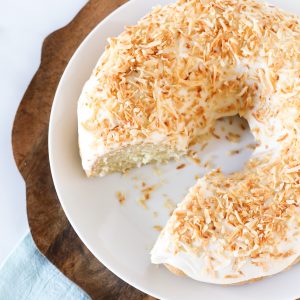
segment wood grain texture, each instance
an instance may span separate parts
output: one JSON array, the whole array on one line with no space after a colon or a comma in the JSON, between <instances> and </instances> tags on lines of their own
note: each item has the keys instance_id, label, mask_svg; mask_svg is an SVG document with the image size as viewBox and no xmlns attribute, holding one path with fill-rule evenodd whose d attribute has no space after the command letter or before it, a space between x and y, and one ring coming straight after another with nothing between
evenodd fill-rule
<instances>
[{"instance_id":1,"label":"wood grain texture","mask_svg":"<svg viewBox=\"0 0 300 300\"><path fill-rule=\"evenodd\" d=\"M91 254L78 237L69 223L61 207L55 191L50 171L48 155L48 128L50 112L55 92L60 79L65 68L73 53L90 31L105 17L115 9L127 0L91 0L67 26L51 34L45 39L42 49L41 64L24 95L16 115L12 135L12 141L15 160L20 171L26 183L27 210L30 227L34 241L41 252L67 276L81 287L94 299L153 299L124 282L107 269Z\"/></svg>"}]
</instances>

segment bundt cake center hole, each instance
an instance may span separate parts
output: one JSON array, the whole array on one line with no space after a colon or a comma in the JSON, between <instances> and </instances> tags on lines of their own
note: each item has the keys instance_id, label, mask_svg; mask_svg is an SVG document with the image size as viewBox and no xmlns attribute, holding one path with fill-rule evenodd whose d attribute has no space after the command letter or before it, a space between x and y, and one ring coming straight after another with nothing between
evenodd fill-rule
<instances>
[{"instance_id":1,"label":"bundt cake center hole","mask_svg":"<svg viewBox=\"0 0 300 300\"><path fill-rule=\"evenodd\" d=\"M241 170L250 158L255 148L258 146L250 129L247 120L237 115L236 116L224 117L217 120L215 127L211 130L211 134L208 138L206 149L202 150L204 146L203 142L200 143L199 156L203 161L203 165L208 171L217 168L221 168L222 172L227 174Z\"/></svg>"}]
</instances>

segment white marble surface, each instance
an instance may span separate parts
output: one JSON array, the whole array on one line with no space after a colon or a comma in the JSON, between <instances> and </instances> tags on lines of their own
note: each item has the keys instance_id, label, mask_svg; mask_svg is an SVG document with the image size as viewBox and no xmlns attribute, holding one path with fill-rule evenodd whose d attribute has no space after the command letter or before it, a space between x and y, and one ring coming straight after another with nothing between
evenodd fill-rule
<instances>
[{"instance_id":1,"label":"white marble surface","mask_svg":"<svg viewBox=\"0 0 300 300\"><path fill-rule=\"evenodd\" d=\"M14 162L11 144L11 130L16 110L23 95L32 77L39 66L42 42L47 35L53 31L67 24L87 1L85 0L12 0L8 1L0 0L0 86L1 96L0 101L1 105L0 114L0 265L20 240L28 231L25 197L25 187L24 182L19 174Z\"/></svg>"}]
</instances>

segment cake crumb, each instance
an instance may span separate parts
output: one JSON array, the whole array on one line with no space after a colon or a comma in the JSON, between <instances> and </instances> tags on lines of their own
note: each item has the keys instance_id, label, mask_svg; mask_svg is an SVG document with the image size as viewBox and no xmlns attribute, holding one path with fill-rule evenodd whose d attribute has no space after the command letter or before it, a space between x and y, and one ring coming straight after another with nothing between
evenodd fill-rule
<instances>
[{"instance_id":1,"label":"cake crumb","mask_svg":"<svg viewBox=\"0 0 300 300\"><path fill-rule=\"evenodd\" d=\"M204 168L212 169L214 166L214 165L212 161L208 160L206 163L205 161Z\"/></svg>"},{"instance_id":2,"label":"cake crumb","mask_svg":"<svg viewBox=\"0 0 300 300\"><path fill-rule=\"evenodd\" d=\"M213 126L210 130L211 135L217 139L220 139L220 137L217 133L216 135L215 129Z\"/></svg>"},{"instance_id":3,"label":"cake crumb","mask_svg":"<svg viewBox=\"0 0 300 300\"><path fill-rule=\"evenodd\" d=\"M227 153L232 156L232 155L236 155L240 153L241 151L238 149L234 150L231 150Z\"/></svg>"},{"instance_id":4,"label":"cake crumb","mask_svg":"<svg viewBox=\"0 0 300 300\"><path fill-rule=\"evenodd\" d=\"M168 195L164 194L163 197L164 195L164 203L163 203L165 208L167 208L169 210L170 214L173 212L176 207L176 204L170 199Z\"/></svg>"},{"instance_id":5,"label":"cake crumb","mask_svg":"<svg viewBox=\"0 0 300 300\"><path fill-rule=\"evenodd\" d=\"M197 151L193 150L188 150L187 156L190 158L194 158L197 157Z\"/></svg>"},{"instance_id":6,"label":"cake crumb","mask_svg":"<svg viewBox=\"0 0 300 300\"><path fill-rule=\"evenodd\" d=\"M176 167L177 170L182 169L186 167L186 164L181 164Z\"/></svg>"},{"instance_id":7,"label":"cake crumb","mask_svg":"<svg viewBox=\"0 0 300 300\"><path fill-rule=\"evenodd\" d=\"M138 202L144 209L148 209L148 207L145 201L147 201L143 198L142 198L138 200Z\"/></svg>"},{"instance_id":8,"label":"cake crumb","mask_svg":"<svg viewBox=\"0 0 300 300\"><path fill-rule=\"evenodd\" d=\"M240 123L240 127L244 132L246 130L246 126L242 123Z\"/></svg>"},{"instance_id":9,"label":"cake crumb","mask_svg":"<svg viewBox=\"0 0 300 300\"><path fill-rule=\"evenodd\" d=\"M145 194L149 194L154 191L157 186L158 185L145 186L147 185L143 182L142 186L145 188L142 189L142 193Z\"/></svg>"},{"instance_id":10,"label":"cake crumb","mask_svg":"<svg viewBox=\"0 0 300 300\"><path fill-rule=\"evenodd\" d=\"M153 216L154 218L158 217L158 212L156 211L153 212Z\"/></svg>"},{"instance_id":11,"label":"cake crumb","mask_svg":"<svg viewBox=\"0 0 300 300\"><path fill-rule=\"evenodd\" d=\"M260 145L256 143L251 143L246 146L248 149L254 150Z\"/></svg>"},{"instance_id":12,"label":"cake crumb","mask_svg":"<svg viewBox=\"0 0 300 300\"><path fill-rule=\"evenodd\" d=\"M207 141L206 143L202 144L200 150L203 151L208 145Z\"/></svg>"},{"instance_id":13,"label":"cake crumb","mask_svg":"<svg viewBox=\"0 0 300 300\"><path fill-rule=\"evenodd\" d=\"M123 193L119 191L116 193L116 195L120 204L123 205L124 204L126 199L124 193Z\"/></svg>"},{"instance_id":14,"label":"cake crumb","mask_svg":"<svg viewBox=\"0 0 300 300\"><path fill-rule=\"evenodd\" d=\"M202 164L201 163L201 160L198 158L193 158L193 161L198 165Z\"/></svg>"},{"instance_id":15,"label":"cake crumb","mask_svg":"<svg viewBox=\"0 0 300 300\"><path fill-rule=\"evenodd\" d=\"M125 177L128 176L130 169L124 169L121 174L123 174L121 175Z\"/></svg>"},{"instance_id":16,"label":"cake crumb","mask_svg":"<svg viewBox=\"0 0 300 300\"><path fill-rule=\"evenodd\" d=\"M152 167L153 170L155 174L156 175L160 177L162 174L162 170L155 165L155 166Z\"/></svg>"},{"instance_id":17,"label":"cake crumb","mask_svg":"<svg viewBox=\"0 0 300 300\"><path fill-rule=\"evenodd\" d=\"M162 229L162 226L158 225L154 225L153 228L154 229L157 231L160 231L158 232L162 231L163 227Z\"/></svg>"},{"instance_id":18,"label":"cake crumb","mask_svg":"<svg viewBox=\"0 0 300 300\"><path fill-rule=\"evenodd\" d=\"M194 176L195 180L197 180L201 177L198 175L196 175Z\"/></svg>"},{"instance_id":19,"label":"cake crumb","mask_svg":"<svg viewBox=\"0 0 300 300\"><path fill-rule=\"evenodd\" d=\"M239 134L231 132L229 132L226 136L225 138L229 141L234 143L238 143L240 141L241 137Z\"/></svg>"},{"instance_id":20,"label":"cake crumb","mask_svg":"<svg viewBox=\"0 0 300 300\"><path fill-rule=\"evenodd\" d=\"M197 156L197 152L193 150L189 150L187 156L188 154L188 158L194 162L194 163L198 165L202 162L201 161Z\"/></svg>"},{"instance_id":21,"label":"cake crumb","mask_svg":"<svg viewBox=\"0 0 300 300\"><path fill-rule=\"evenodd\" d=\"M148 209L147 202L150 198L151 197L151 193L154 191L157 186L158 185L155 185L147 186L145 182L142 182L141 184L143 188L141 191L142 195L142 196L138 201L138 202L143 208Z\"/></svg>"}]
</instances>

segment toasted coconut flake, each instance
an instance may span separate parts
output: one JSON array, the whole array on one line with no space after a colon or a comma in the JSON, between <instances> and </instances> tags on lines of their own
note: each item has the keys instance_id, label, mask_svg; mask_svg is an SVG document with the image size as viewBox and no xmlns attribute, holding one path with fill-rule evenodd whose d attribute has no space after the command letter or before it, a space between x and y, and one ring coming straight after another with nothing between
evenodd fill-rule
<instances>
[{"instance_id":1,"label":"toasted coconut flake","mask_svg":"<svg viewBox=\"0 0 300 300\"><path fill-rule=\"evenodd\" d=\"M161 228L163 227L159 225L155 225L154 224L153 229L160 232L160 230L161 232L163 228Z\"/></svg>"},{"instance_id":2,"label":"toasted coconut flake","mask_svg":"<svg viewBox=\"0 0 300 300\"><path fill-rule=\"evenodd\" d=\"M285 140L288 136L287 132L286 134L283 135L277 139L277 143L278 142Z\"/></svg>"},{"instance_id":3,"label":"toasted coconut flake","mask_svg":"<svg viewBox=\"0 0 300 300\"><path fill-rule=\"evenodd\" d=\"M248 149L255 150L258 146L258 144L256 143L251 143L246 146Z\"/></svg>"},{"instance_id":4,"label":"toasted coconut flake","mask_svg":"<svg viewBox=\"0 0 300 300\"><path fill-rule=\"evenodd\" d=\"M138 198L138 202L144 209L148 209L147 202L150 200L152 192L159 186L157 185L153 185L147 186L147 184L143 181L141 184L142 188L141 190L142 196L139 200Z\"/></svg>"},{"instance_id":5,"label":"toasted coconut flake","mask_svg":"<svg viewBox=\"0 0 300 300\"><path fill-rule=\"evenodd\" d=\"M210 131L211 135L217 139L218 139L222 138L217 134L216 135L215 128L211 128Z\"/></svg>"},{"instance_id":6,"label":"toasted coconut flake","mask_svg":"<svg viewBox=\"0 0 300 300\"><path fill-rule=\"evenodd\" d=\"M177 149L179 139L184 141L190 146L210 131L217 139L213 125L218 117L238 114L247 117L253 134L268 151L251 158L242 171L225 176L218 170L212 171L198 181L183 203L174 212L169 224L175 244L174 254L187 248L195 253L195 242L202 242L198 250L201 255L209 248L210 243L217 241L223 245L219 255L226 253L236 260L231 264L235 272L224 277L243 276L238 267L245 257L253 264L266 271L274 259L283 259L293 254L292 250L283 253L278 250L281 243L289 244L290 226L299 227L297 222L300 190L299 140L300 126L299 106L300 88L300 71L299 49L300 33L299 18L250 0L232 0L196 1L190 0L156 9L134 26L127 27L119 37L111 39L93 74L98 89L86 93L85 107L92 112L88 120L80 120L79 125L94 135L107 151L141 141L150 141L153 133L159 133L166 138L169 145ZM141 202L146 209L152 190L144 184ZM216 276L213 258L207 254L207 271L212 277ZM226 137L230 142L239 142L240 134L230 132ZM206 143L201 146L201 152L206 147ZM268 144L266 136L273 142ZM228 122L233 124L233 117Z\"/></svg>"},{"instance_id":7,"label":"toasted coconut flake","mask_svg":"<svg viewBox=\"0 0 300 300\"><path fill-rule=\"evenodd\" d=\"M178 170L182 169L186 167L186 163L185 165L184 163L179 165L175 168Z\"/></svg>"},{"instance_id":8,"label":"toasted coconut flake","mask_svg":"<svg viewBox=\"0 0 300 300\"><path fill-rule=\"evenodd\" d=\"M230 155L233 156L231 155L236 155L240 153L240 150L238 149L234 150L230 150L229 152L229 156Z\"/></svg>"},{"instance_id":9,"label":"toasted coconut flake","mask_svg":"<svg viewBox=\"0 0 300 300\"><path fill-rule=\"evenodd\" d=\"M226 136L225 138L229 141L234 143L238 143L239 142L241 138L240 134L235 133L231 132L229 132Z\"/></svg>"},{"instance_id":10,"label":"toasted coconut flake","mask_svg":"<svg viewBox=\"0 0 300 300\"><path fill-rule=\"evenodd\" d=\"M201 145L200 151L204 151L204 150L208 145L208 143L205 143Z\"/></svg>"},{"instance_id":11,"label":"toasted coconut flake","mask_svg":"<svg viewBox=\"0 0 300 300\"><path fill-rule=\"evenodd\" d=\"M124 204L126 199L124 193L123 193L119 191L116 193L116 195L120 204L123 205Z\"/></svg>"}]
</instances>

